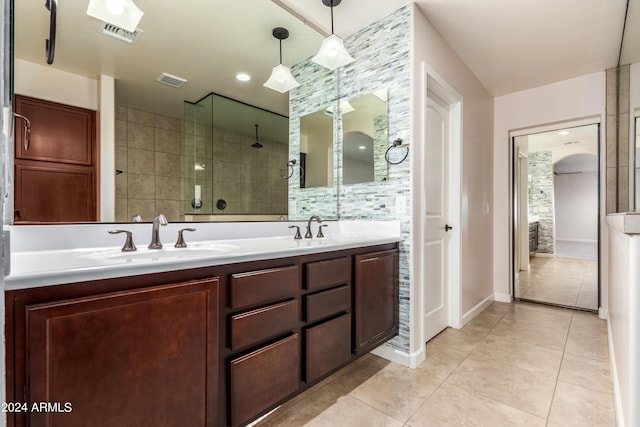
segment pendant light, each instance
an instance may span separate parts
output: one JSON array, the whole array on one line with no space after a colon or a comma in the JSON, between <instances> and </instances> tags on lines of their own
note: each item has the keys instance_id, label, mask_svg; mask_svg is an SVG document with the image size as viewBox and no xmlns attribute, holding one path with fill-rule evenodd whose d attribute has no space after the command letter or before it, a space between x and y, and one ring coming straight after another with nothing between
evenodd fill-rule
<instances>
[{"instance_id":1,"label":"pendant light","mask_svg":"<svg viewBox=\"0 0 640 427\"><path fill-rule=\"evenodd\" d=\"M332 71L339 67L349 64L355 60L347 51L341 38L334 34L333 6L338 6L341 2L341 0L322 0L323 4L331 8L331 34L323 40L320 50L312 59L312 61Z\"/></svg>"},{"instance_id":2,"label":"pendant light","mask_svg":"<svg viewBox=\"0 0 640 427\"><path fill-rule=\"evenodd\" d=\"M254 145L253 143L252 146L254 148L262 148L263 146L260 142L258 132L258 124L255 124L255 131L256 137Z\"/></svg>"},{"instance_id":3,"label":"pendant light","mask_svg":"<svg viewBox=\"0 0 640 427\"><path fill-rule=\"evenodd\" d=\"M266 87L279 92L284 93L300 85L299 84L292 75L289 68L282 64L282 40L289 38L289 33L287 29L280 27L273 28L272 35L279 40L280 46L280 63L272 69L272 73L268 81L263 84Z\"/></svg>"},{"instance_id":4,"label":"pendant light","mask_svg":"<svg viewBox=\"0 0 640 427\"><path fill-rule=\"evenodd\" d=\"M90 0L86 14L102 21L112 24L125 30L131 32L135 31L144 13L134 4L132 0Z\"/></svg>"}]
</instances>

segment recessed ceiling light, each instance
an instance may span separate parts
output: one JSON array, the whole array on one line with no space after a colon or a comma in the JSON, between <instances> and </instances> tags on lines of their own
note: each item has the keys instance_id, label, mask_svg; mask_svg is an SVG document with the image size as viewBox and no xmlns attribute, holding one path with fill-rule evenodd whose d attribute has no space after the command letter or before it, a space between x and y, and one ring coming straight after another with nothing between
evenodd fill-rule
<instances>
[{"instance_id":1,"label":"recessed ceiling light","mask_svg":"<svg viewBox=\"0 0 640 427\"><path fill-rule=\"evenodd\" d=\"M235 75L237 80L245 82L250 80L252 78L246 73L239 73Z\"/></svg>"},{"instance_id":2,"label":"recessed ceiling light","mask_svg":"<svg viewBox=\"0 0 640 427\"><path fill-rule=\"evenodd\" d=\"M360 150L365 150L366 148L366 146L362 145L358 147Z\"/></svg>"},{"instance_id":3,"label":"recessed ceiling light","mask_svg":"<svg viewBox=\"0 0 640 427\"><path fill-rule=\"evenodd\" d=\"M566 130L562 131L561 131L557 134L561 136L568 135L570 132Z\"/></svg>"}]
</instances>

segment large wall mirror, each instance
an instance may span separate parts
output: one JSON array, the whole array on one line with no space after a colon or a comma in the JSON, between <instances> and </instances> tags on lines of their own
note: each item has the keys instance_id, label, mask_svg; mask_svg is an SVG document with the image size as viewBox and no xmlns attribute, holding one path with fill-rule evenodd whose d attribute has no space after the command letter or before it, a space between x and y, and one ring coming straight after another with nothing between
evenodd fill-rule
<instances>
[{"instance_id":1,"label":"large wall mirror","mask_svg":"<svg viewBox=\"0 0 640 427\"><path fill-rule=\"evenodd\" d=\"M288 162L298 155L289 153L289 96L263 87L278 59L279 43L271 34L275 26L287 27L291 35L283 44L284 61L291 67L315 55L324 36L272 1L252 1L252 13L247 15L245 2L193 1L188 6L172 0L136 0L136 5L145 12L135 33L114 32L86 13L88 1L66 2L58 7L55 58L50 66L45 61L44 40L49 34L50 14L40 0L14 0L14 65L15 93L65 104L71 99L98 98L101 75L115 78L115 221L129 221L134 214L141 214L144 221L150 221L156 213L165 213L170 221L201 220L277 220L288 214L288 181L281 176L289 171ZM156 79L163 73L187 79L186 83L177 88L162 84ZM66 83L44 87L54 74ZM248 82L235 79L240 72L250 75ZM166 31L177 24L179 31ZM221 95L209 99L210 92ZM336 204L337 200L333 198L325 202ZM323 141L332 143L331 135ZM315 172L311 162L309 172ZM333 92L325 97L332 100ZM337 211L336 205L327 210Z\"/></svg>"},{"instance_id":2,"label":"large wall mirror","mask_svg":"<svg viewBox=\"0 0 640 427\"><path fill-rule=\"evenodd\" d=\"M387 89L382 89L375 92L359 96L341 103L340 108L342 119L343 140L342 183L346 185L370 182L379 182L387 180L387 163L385 159L385 152L387 148L388 130L387 99Z\"/></svg>"}]
</instances>

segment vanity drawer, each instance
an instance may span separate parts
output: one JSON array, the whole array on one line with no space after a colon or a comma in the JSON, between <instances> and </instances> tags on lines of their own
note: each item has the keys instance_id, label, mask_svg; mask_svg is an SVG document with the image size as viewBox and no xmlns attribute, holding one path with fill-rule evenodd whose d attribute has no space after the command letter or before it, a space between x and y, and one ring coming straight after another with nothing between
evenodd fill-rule
<instances>
[{"instance_id":1,"label":"vanity drawer","mask_svg":"<svg viewBox=\"0 0 640 427\"><path fill-rule=\"evenodd\" d=\"M304 336L305 342L305 381L308 383L318 378L332 370L349 361L351 357L351 314L344 315L305 330Z\"/></svg>"},{"instance_id":2,"label":"vanity drawer","mask_svg":"<svg viewBox=\"0 0 640 427\"><path fill-rule=\"evenodd\" d=\"M250 311L245 313L238 314L231 317L231 349L234 350L269 339L293 330L298 325L299 319L299 306L297 300L290 300L285 302Z\"/></svg>"},{"instance_id":3,"label":"vanity drawer","mask_svg":"<svg viewBox=\"0 0 640 427\"><path fill-rule=\"evenodd\" d=\"M342 257L329 260L309 263L306 264L306 280L305 289L310 290L317 290L339 285L344 284L349 284L351 279L351 257Z\"/></svg>"},{"instance_id":4,"label":"vanity drawer","mask_svg":"<svg viewBox=\"0 0 640 427\"><path fill-rule=\"evenodd\" d=\"M300 370L299 347L299 334L295 334L230 362L230 398L231 426L238 426L287 397L298 391Z\"/></svg>"},{"instance_id":5,"label":"vanity drawer","mask_svg":"<svg viewBox=\"0 0 640 427\"><path fill-rule=\"evenodd\" d=\"M299 281L298 266L289 266L243 273L232 275L230 287L230 304L232 308L238 308L275 301L289 297L294 296L299 286Z\"/></svg>"},{"instance_id":6,"label":"vanity drawer","mask_svg":"<svg viewBox=\"0 0 640 427\"><path fill-rule=\"evenodd\" d=\"M336 288L304 296L305 306L305 321L309 323L341 313L346 313L351 311L351 285L345 285Z\"/></svg>"}]
</instances>

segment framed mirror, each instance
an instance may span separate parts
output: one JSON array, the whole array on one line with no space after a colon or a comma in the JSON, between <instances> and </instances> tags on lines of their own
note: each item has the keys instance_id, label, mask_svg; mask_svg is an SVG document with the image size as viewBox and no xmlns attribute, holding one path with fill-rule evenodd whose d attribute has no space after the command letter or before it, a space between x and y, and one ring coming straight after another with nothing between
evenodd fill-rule
<instances>
[{"instance_id":1,"label":"framed mirror","mask_svg":"<svg viewBox=\"0 0 640 427\"><path fill-rule=\"evenodd\" d=\"M330 108L317 111L300 117L300 188L328 187L333 186L334 178L334 154L333 127L333 114Z\"/></svg>"},{"instance_id":2,"label":"framed mirror","mask_svg":"<svg viewBox=\"0 0 640 427\"><path fill-rule=\"evenodd\" d=\"M343 144L342 157L342 183L346 185L371 182L379 182L387 180L388 165L385 159L385 152L387 148L388 130L387 97L387 89L382 89L375 92L362 95L340 103L340 111L342 119Z\"/></svg>"}]
</instances>

